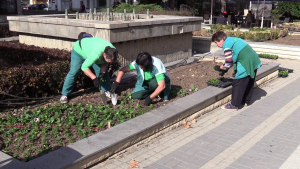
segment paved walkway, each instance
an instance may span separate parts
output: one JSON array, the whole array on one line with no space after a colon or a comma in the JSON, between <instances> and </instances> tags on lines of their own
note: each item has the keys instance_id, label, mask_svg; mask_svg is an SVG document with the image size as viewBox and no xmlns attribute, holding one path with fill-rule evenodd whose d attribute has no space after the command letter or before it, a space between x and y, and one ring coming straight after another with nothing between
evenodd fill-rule
<instances>
[{"instance_id":1,"label":"paved walkway","mask_svg":"<svg viewBox=\"0 0 300 169\"><path fill-rule=\"evenodd\" d=\"M175 169L195 169L193 168L220 169L224 168L233 169L270 169L274 168L289 169L300 169L300 71L300 61L284 60L279 59L275 62L280 62L282 67L294 69L294 73L290 74L288 78L279 78L259 87L255 88L253 96L253 103L249 106L238 111L229 111L218 108L197 119L197 123L191 125L193 128L188 129L181 127L175 129L148 142L133 146L122 152L90 168L95 169L105 168L114 169L129 168L130 161L133 159L137 161L140 168ZM262 60L263 62L268 60Z\"/></svg>"}]
</instances>

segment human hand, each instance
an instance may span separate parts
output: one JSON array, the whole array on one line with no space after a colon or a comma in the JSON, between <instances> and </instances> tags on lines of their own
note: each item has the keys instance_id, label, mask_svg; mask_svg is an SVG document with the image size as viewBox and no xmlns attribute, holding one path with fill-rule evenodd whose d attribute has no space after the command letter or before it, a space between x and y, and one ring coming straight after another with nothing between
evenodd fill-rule
<instances>
[{"instance_id":1,"label":"human hand","mask_svg":"<svg viewBox=\"0 0 300 169\"><path fill-rule=\"evenodd\" d=\"M119 83L115 81L112 85L110 92L115 93L115 91L118 87Z\"/></svg>"},{"instance_id":2,"label":"human hand","mask_svg":"<svg viewBox=\"0 0 300 169\"><path fill-rule=\"evenodd\" d=\"M149 95L145 100L144 103L145 106L150 106L150 105L152 101L152 100Z\"/></svg>"},{"instance_id":3,"label":"human hand","mask_svg":"<svg viewBox=\"0 0 300 169\"><path fill-rule=\"evenodd\" d=\"M95 87L99 87L101 83L100 79L96 77L94 80L93 78L93 82Z\"/></svg>"}]
</instances>

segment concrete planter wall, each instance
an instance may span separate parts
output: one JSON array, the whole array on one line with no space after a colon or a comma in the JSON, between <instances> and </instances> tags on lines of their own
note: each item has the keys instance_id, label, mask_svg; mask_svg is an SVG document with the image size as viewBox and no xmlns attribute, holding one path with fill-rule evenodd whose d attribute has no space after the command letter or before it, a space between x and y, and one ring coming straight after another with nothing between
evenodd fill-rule
<instances>
[{"instance_id":1,"label":"concrete planter wall","mask_svg":"<svg viewBox=\"0 0 300 169\"><path fill-rule=\"evenodd\" d=\"M124 58L124 63L134 60L139 52L146 51L160 58L164 63L181 59L191 56L192 48L192 32L201 29L201 25L202 17L193 17L163 16L155 15L150 19L138 19L131 21L111 21L107 22L103 21L85 20L67 19L63 18L65 15L40 15L36 16L12 16L8 17L9 25L11 31L15 31L21 33L19 42L23 43L43 47L71 50L74 42L76 41L80 32L87 32L92 34L93 36L102 38L113 43L118 48L119 52ZM76 18L72 14L69 18ZM141 18L146 18L146 14L145 16L141 16Z\"/></svg>"}]
</instances>

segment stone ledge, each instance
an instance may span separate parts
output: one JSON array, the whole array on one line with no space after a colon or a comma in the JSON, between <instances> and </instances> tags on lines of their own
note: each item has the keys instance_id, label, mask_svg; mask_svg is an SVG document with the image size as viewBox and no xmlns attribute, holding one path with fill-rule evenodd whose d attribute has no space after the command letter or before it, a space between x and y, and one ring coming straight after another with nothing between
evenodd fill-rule
<instances>
[{"instance_id":1,"label":"stone ledge","mask_svg":"<svg viewBox=\"0 0 300 169\"><path fill-rule=\"evenodd\" d=\"M66 15L62 14L60 15L43 15L21 16L7 16L7 20L10 21L26 22L33 23L38 23L53 24L71 26L92 27L107 29L126 28L129 26L151 25L159 24L174 23L181 23L196 22L203 21L203 17L191 17L171 16L166 16L162 17L162 15L153 15L154 17L150 19L139 19L131 21L102 21L88 20L84 20L84 22L82 22L83 20L70 19L60 18L55 18L57 17L61 17ZM72 16L76 16L73 14L69 15ZM134 24L129 24L131 23L136 23Z\"/></svg>"},{"instance_id":2,"label":"stone ledge","mask_svg":"<svg viewBox=\"0 0 300 169\"><path fill-rule=\"evenodd\" d=\"M38 168L48 169L59 168L84 168L102 160L107 157L128 147L138 142L148 138L169 127L179 122L188 117L192 116L196 113L202 112L209 107L213 104L213 108L219 106L214 103L224 103L224 99L228 99L232 89L232 86L224 89L209 86L206 88L183 98L170 103L165 106L159 108L118 125L89 137L40 157L26 163L23 163L1 152L0 153L1 162L0 167L4 169L19 168L25 169ZM280 64L274 63L269 63L268 65L264 65L257 71L256 83L259 84L272 78L270 75L277 76L277 70Z\"/></svg>"}]
</instances>

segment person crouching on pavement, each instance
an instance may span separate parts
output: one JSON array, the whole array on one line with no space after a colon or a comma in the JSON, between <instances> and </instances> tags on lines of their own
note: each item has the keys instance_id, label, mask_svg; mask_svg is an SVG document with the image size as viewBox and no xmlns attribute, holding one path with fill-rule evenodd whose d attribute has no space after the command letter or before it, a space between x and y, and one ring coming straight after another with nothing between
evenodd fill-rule
<instances>
[{"instance_id":1,"label":"person crouching on pavement","mask_svg":"<svg viewBox=\"0 0 300 169\"><path fill-rule=\"evenodd\" d=\"M169 100L169 96L171 88L169 75L166 69L161 60L157 58L152 56L148 52L145 52L138 54L137 59L133 62L119 70L116 80L112 85L111 91L113 94L118 87L124 74L135 69L137 73L137 82L135 85L135 89L133 90L131 95L133 99L145 99L144 105L149 106L154 98L158 96L165 100Z\"/></svg>"},{"instance_id":2,"label":"person crouching on pavement","mask_svg":"<svg viewBox=\"0 0 300 169\"><path fill-rule=\"evenodd\" d=\"M232 98L231 103L226 105L221 108L231 110L237 110L243 106L249 106L252 95L257 69L261 67L261 62L256 52L242 39L234 37L228 37L223 31L219 31L212 35L212 42L215 42L217 46L223 49L225 56L225 63L219 67L224 70L233 67L234 72L235 70L235 75L232 86Z\"/></svg>"},{"instance_id":3,"label":"person crouching on pavement","mask_svg":"<svg viewBox=\"0 0 300 169\"><path fill-rule=\"evenodd\" d=\"M68 96L72 93L80 68L84 73L86 75L93 80L95 87L101 86L101 90L105 92L106 96L110 98L110 94L111 86L110 79L108 71L108 65L113 62L117 62L118 56L118 52L113 45L109 42L97 37L88 37L77 41L74 43L72 52L71 53L71 57L70 70L67 75L64 83L62 91L62 95L59 101L63 103L68 103ZM95 74L90 70L91 65L93 67Z\"/></svg>"}]
</instances>

